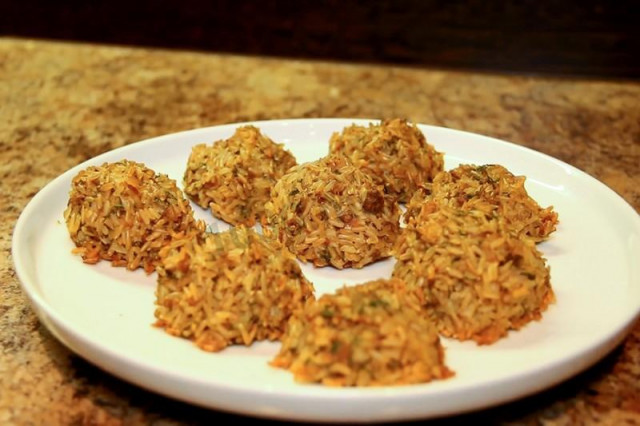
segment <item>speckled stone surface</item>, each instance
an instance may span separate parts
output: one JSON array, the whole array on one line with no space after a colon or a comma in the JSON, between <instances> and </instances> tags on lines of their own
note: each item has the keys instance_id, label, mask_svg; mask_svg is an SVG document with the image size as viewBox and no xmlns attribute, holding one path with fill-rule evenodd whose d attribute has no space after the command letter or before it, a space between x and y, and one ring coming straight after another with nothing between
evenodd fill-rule
<instances>
[{"instance_id":1,"label":"speckled stone surface","mask_svg":"<svg viewBox=\"0 0 640 426\"><path fill-rule=\"evenodd\" d=\"M554 79L317 62L311 62L27 41L0 38L0 424L208 424L215 420L238 421L237 417L199 408L150 393L109 375L71 353L40 324L19 287L10 252L12 230L23 207L47 182L76 164L108 150L155 135L209 125L259 119L310 117L404 117L417 122L445 126L498 137L539 150L576 166L605 183L640 212L640 85L623 82ZM437 425L473 421L479 424L546 425L594 424L640 424L640 323L620 347L595 366L571 380L539 394L506 405L452 419L437 420Z\"/></svg>"}]
</instances>

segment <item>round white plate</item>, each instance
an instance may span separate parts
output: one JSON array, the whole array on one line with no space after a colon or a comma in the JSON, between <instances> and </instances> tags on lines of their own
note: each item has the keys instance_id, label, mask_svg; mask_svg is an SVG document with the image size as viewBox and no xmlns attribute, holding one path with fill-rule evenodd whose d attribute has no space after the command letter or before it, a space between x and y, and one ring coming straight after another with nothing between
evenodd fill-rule
<instances>
[{"instance_id":1,"label":"round white plate","mask_svg":"<svg viewBox=\"0 0 640 426\"><path fill-rule=\"evenodd\" d=\"M190 148L196 143L208 143L231 136L238 124L194 130L158 137L111 151L79 165L52 181L32 199L16 223L12 250L16 271L39 318L61 342L84 358L111 373L150 390L198 405L245 414L292 420L327 421L383 421L426 418L468 411L504 402L547 388L590 366L620 343L640 312L640 217L629 205L606 186L572 166L532 150L498 140L464 132L429 126L419 126L431 144L444 153L446 170L460 163L500 163L516 174L526 175L528 192L543 206L553 205L561 218L558 230L539 247L548 260L557 301L542 318L488 347L444 339L447 365L457 373L452 379L420 385L377 388L333 388L295 383L289 372L266 365L279 348L277 343L262 342L249 347L232 347L218 353L203 352L189 341L171 336L153 326L155 276L112 267L104 261L94 266L83 264L80 257L71 254L72 245L63 219L72 177L87 166L127 159L139 161L181 183ZM267 136L286 145L301 163L319 158L327 153L329 135L352 123L365 124L370 120L326 119L308 119L254 122ZM334 290L337 286L391 276L392 259L358 270L315 269L305 264L303 271L321 293ZM227 228L199 207L194 207L197 214L219 231Z\"/></svg>"}]
</instances>

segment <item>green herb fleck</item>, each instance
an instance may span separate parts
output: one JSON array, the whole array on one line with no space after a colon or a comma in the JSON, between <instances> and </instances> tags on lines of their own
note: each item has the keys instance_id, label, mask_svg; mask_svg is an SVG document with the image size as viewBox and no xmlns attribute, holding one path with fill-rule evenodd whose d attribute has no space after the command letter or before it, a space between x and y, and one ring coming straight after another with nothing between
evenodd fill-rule
<instances>
[{"instance_id":1,"label":"green herb fleck","mask_svg":"<svg viewBox=\"0 0 640 426\"><path fill-rule=\"evenodd\" d=\"M320 254L321 259L328 263L331 263L331 257L330 253L328 249L324 249Z\"/></svg>"},{"instance_id":2,"label":"green herb fleck","mask_svg":"<svg viewBox=\"0 0 640 426\"><path fill-rule=\"evenodd\" d=\"M380 299L374 299L369 302L369 306L374 307L378 307L382 306L383 307L388 306L388 302L384 300Z\"/></svg>"},{"instance_id":3,"label":"green herb fleck","mask_svg":"<svg viewBox=\"0 0 640 426\"><path fill-rule=\"evenodd\" d=\"M322 310L321 315L325 318L332 318L334 314L334 313L330 308L326 307Z\"/></svg>"}]
</instances>

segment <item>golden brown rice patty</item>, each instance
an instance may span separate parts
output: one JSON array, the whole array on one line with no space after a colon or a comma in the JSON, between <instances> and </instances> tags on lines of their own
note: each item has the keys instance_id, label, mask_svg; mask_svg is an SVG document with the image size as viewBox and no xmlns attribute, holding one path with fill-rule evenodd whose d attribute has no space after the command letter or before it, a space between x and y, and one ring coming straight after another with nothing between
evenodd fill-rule
<instances>
[{"instance_id":1,"label":"golden brown rice patty","mask_svg":"<svg viewBox=\"0 0 640 426\"><path fill-rule=\"evenodd\" d=\"M348 156L355 165L361 168L372 176L378 184L384 185L387 192L397 197L399 202L407 202L411 197L414 191L421 185L432 180L438 172L443 171L443 155L427 142L422 132L415 126L402 119L397 118L382 121L379 125L371 124L367 127L354 125L347 127L340 133L334 133L330 140L330 153L342 153Z\"/></svg>"},{"instance_id":2,"label":"golden brown rice patty","mask_svg":"<svg viewBox=\"0 0 640 426\"><path fill-rule=\"evenodd\" d=\"M489 344L503 336L511 329L519 329L529 321L540 319L541 314L554 299L549 271L542 256L532 241L515 238L504 230L500 221L478 210L463 210L431 201L426 201L413 224L405 228L395 244L394 253L397 260L392 276L405 280L408 285L415 285L424 290L424 310L443 335L463 340L472 339L481 344Z\"/></svg>"},{"instance_id":3,"label":"golden brown rice patty","mask_svg":"<svg viewBox=\"0 0 640 426\"><path fill-rule=\"evenodd\" d=\"M324 295L316 302L309 303L301 316L292 317L280 352L270 364L292 371L297 382L315 382L333 386L373 386L421 383L448 377L453 374L444 364L444 352L435 328L421 312L420 292L409 290L403 281L396 279L374 281L352 287L345 287L330 295Z\"/></svg>"},{"instance_id":4,"label":"golden brown rice patty","mask_svg":"<svg viewBox=\"0 0 640 426\"><path fill-rule=\"evenodd\" d=\"M162 265L158 269L158 284L156 292L156 325L164 328L170 334L193 340L202 350L219 351L232 344L250 345L254 341L280 339L290 315L302 307L305 301L313 298L313 287L302 274L298 264L293 256L251 229L240 227L218 234L208 234L191 239L180 241L161 251Z\"/></svg>"},{"instance_id":5,"label":"golden brown rice patty","mask_svg":"<svg viewBox=\"0 0 640 426\"><path fill-rule=\"evenodd\" d=\"M157 174L142 164L126 160L88 167L73 178L67 207L64 216L70 236L77 247L74 252L81 254L84 262L93 264L102 259L110 261L115 266L125 266L131 270L141 267L148 273L152 272L159 262L158 253L161 248L177 239L204 231L205 223L195 221L190 205L174 181L163 174Z\"/></svg>"},{"instance_id":6,"label":"golden brown rice patty","mask_svg":"<svg viewBox=\"0 0 640 426\"><path fill-rule=\"evenodd\" d=\"M271 193L271 199L266 205L266 219L265 234L277 239L301 260L311 262L317 266L331 265L340 269L350 267L358 268L382 258L389 256L392 245L399 232L399 209L392 196L384 194L382 187L376 185L371 177L352 165L345 156L334 155L293 168L277 182Z\"/></svg>"},{"instance_id":7,"label":"golden brown rice patty","mask_svg":"<svg viewBox=\"0 0 640 426\"><path fill-rule=\"evenodd\" d=\"M210 208L213 216L235 225L253 226L263 216L265 203L269 198L271 189L278 179L291 167L297 164L292 154L285 150L281 144L277 144L267 137L261 134L259 129L253 126L244 126L237 129L229 139L218 141L211 146L203 144L193 147L184 176L185 192L191 199L203 208Z\"/></svg>"},{"instance_id":8,"label":"golden brown rice patty","mask_svg":"<svg viewBox=\"0 0 640 426\"><path fill-rule=\"evenodd\" d=\"M426 200L433 200L437 202L466 210L479 210L488 215L494 215L504 222L505 226L514 236L528 238L538 243L547 238L556 228L558 221L558 214L553 211L553 207L541 208L536 201L529 196L525 188L525 176L515 176L502 166L498 165L462 165L452 170L440 173L434 180L432 184L427 184L421 189L416 192L408 204L404 219L408 223L415 216L421 205Z\"/></svg>"}]
</instances>

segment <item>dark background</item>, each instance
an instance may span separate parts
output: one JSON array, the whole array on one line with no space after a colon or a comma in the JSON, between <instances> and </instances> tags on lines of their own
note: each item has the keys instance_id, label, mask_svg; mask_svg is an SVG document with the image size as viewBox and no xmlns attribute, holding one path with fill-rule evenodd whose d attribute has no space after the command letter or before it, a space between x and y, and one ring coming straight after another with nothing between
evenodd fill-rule
<instances>
[{"instance_id":1,"label":"dark background","mask_svg":"<svg viewBox=\"0 0 640 426\"><path fill-rule=\"evenodd\" d=\"M532 1L458 0L340 1L336 0L298 1L217 1L189 0L168 2L143 0L81 1L5 1L0 2L0 35L198 50L274 56L338 60L522 73L634 79L640 79L640 1Z\"/></svg>"}]
</instances>

